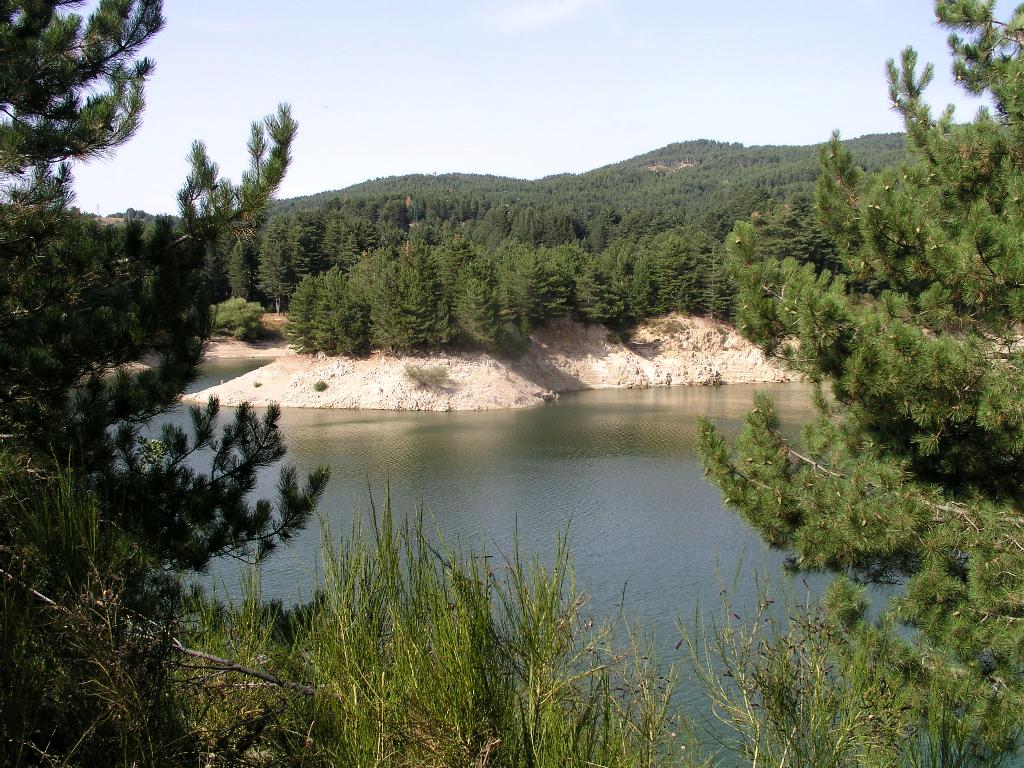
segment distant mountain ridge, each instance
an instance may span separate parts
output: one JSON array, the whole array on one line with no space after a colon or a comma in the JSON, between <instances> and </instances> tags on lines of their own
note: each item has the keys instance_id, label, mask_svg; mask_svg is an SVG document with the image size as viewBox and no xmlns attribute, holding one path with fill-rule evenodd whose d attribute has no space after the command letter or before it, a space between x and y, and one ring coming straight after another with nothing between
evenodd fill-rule
<instances>
[{"instance_id":1,"label":"distant mountain ridge","mask_svg":"<svg viewBox=\"0 0 1024 768\"><path fill-rule=\"evenodd\" d=\"M564 206L579 210L612 207L622 210L644 208L653 210L697 203L699 208L716 207L716 198L739 187L772 191L772 196L785 197L809 191L818 175L818 151L822 144L797 146L773 145L750 146L704 139L674 143L622 161L577 174L564 172L532 180L472 173L412 174L377 178L339 189L278 201L275 211L284 212L323 207L333 202L396 196L439 195L465 195L528 205ZM867 171L898 164L906 159L903 133L870 134L843 142Z\"/></svg>"}]
</instances>

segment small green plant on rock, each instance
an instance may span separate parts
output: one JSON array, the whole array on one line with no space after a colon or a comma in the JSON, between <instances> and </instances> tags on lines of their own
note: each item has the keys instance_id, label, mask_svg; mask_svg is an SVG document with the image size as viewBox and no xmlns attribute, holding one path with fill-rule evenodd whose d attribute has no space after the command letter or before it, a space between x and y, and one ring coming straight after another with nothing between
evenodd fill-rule
<instances>
[{"instance_id":1,"label":"small green plant on rock","mask_svg":"<svg viewBox=\"0 0 1024 768\"><path fill-rule=\"evenodd\" d=\"M449 382L449 370L444 366L423 366L410 364L405 366L405 376L419 388L424 389L440 389L445 387Z\"/></svg>"},{"instance_id":2,"label":"small green plant on rock","mask_svg":"<svg viewBox=\"0 0 1024 768\"><path fill-rule=\"evenodd\" d=\"M325 391L328 387L328 385L325 381L321 380L317 380L313 385L313 389L317 392L321 392Z\"/></svg>"}]
</instances>

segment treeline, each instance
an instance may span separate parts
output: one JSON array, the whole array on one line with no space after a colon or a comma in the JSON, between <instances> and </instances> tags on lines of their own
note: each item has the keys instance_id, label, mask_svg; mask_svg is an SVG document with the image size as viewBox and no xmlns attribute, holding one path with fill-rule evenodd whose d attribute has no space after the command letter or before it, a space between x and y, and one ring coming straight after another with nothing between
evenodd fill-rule
<instances>
[{"instance_id":1,"label":"treeline","mask_svg":"<svg viewBox=\"0 0 1024 768\"><path fill-rule=\"evenodd\" d=\"M593 257L576 243L534 248L510 239L493 252L458 237L438 247L412 241L367 252L351 265L336 265L324 273L305 275L290 301L288 334L300 351L358 355L371 349L420 350L455 345L514 354L523 349L531 328L562 316L621 328L653 315L677 310L725 317L730 310L733 290L717 247L691 232L677 230L632 244L621 242Z\"/></svg>"},{"instance_id":2,"label":"treeline","mask_svg":"<svg viewBox=\"0 0 1024 768\"><path fill-rule=\"evenodd\" d=\"M476 175L408 176L367 182L344 191L281 202L258 238L245 243L226 238L208 251L206 278L216 301L234 297L257 301L278 311L290 310L293 295L303 280L335 269L347 276L360 261L379 265L361 270L379 276L382 254L471 248L481 268L495 268L521 247L539 251L532 259L545 264L563 246L573 253L571 269L555 268L566 298L556 310L530 322L564 314L621 326L666 307L726 314L731 287L720 269L720 247L735 220L750 220L761 232L769 255L786 255L835 269L834 249L820 229L811 199L818 154L815 147L754 147L701 141L678 144L588 173L528 181ZM867 136L845 143L857 151L857 163L870 170L904 157L902 135ZM681 301L664 299L679 293L676 285L687 270L702 299ZM499 325L523 328L519 311L498 300ZM693 239L686 251L699 253L698 263L685 259L672 263L679 253L678 236ZM448 282L446 307L454 318L459 289ZM465 341L457 320L449 320L448 340ZM375 346L374 334L367 332L360 347ZM360 294L360 302L374 295L372 291ZM543 295L533 302L546 307Z\"/></svg>"},{"instance_id":3,"label":"treeline","mask_svg":"<svg viewBox=\"0 0 1024 768\"><path fill-rule=\"evenodd\" d=\"M335 208L280 215L272 218L257 241L223 243L210 250L206 271L216 297L257 300L278 311L288 310L294 343L305 351L355 355L374 349L430 349L448 345L476 347L511 353L520 348L530 329L552 318L567 317L622 328L670 310L729 317L734 286L723 266L722 238L717 233L689 225L656 225L640 216L622 217L610 212L599 229L588 231L562 210L518 207L494 209L470 227L444 224L398 225L415 205L404 202L386 220L374 219L366 209L355 215ZM769 255L791 255L822 267L835 267L834 248L819 228L810 199L800 197L751 214Z\"/></svg>"}]
</instances>

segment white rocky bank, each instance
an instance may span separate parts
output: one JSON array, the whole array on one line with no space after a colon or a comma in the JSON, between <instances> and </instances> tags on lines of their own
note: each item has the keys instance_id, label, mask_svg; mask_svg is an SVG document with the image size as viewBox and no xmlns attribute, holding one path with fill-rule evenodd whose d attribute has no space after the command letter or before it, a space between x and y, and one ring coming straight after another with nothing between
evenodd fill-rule
<instances>
[{"instance_id":1,"label":"white rocky bank","mask_svg":"<svg viewBox=\"0 0 1024 768\"><path fill-rule=\"evenodd\" d=\"M703 318L672 315L650 321L636 328L626 343L598 325L587 326L564 319L534 332L529 350L521 360L510 362L480 353L441 353L413 356L397 356L377 353L365 359L288 354L263 367L209 389L184 397L186 401L201 402L216 395L224 405L234 406L246 401L258 406L274 402L286 407L443 411L531 407L556 397L558 392L600 388L644 388L656 386L778 382L794 380L793 375L773 363L728 325ZM446 369L446 380L438 386L420 386L407 374L410 367Z\"/></svg>"}]
</instances>

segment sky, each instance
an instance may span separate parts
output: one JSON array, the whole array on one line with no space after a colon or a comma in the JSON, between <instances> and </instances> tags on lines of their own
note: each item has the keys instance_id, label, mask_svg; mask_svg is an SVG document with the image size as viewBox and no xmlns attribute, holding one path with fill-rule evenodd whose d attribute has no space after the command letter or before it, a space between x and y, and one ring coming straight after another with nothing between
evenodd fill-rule
<instances>
[{"instance_id":1,"label":"sky","mask_svg":"<svg viewBox=\"0 0 1024 768\"><path fill-rule=\"evenodd\" d=\"M300 125L291 168L278 196L290 197L339 188L371 178L409 173L477 172L531 178L562 172L581 172L679 141L703 138L752 144L814 144L838 130L846 137L901 130L901 118L889 108L884 63L910 44L936 66L936 78L926 97L938 108L954 102L962 119L972 118L979 105L953 85L945 31L936 26L932 0L521 0L394 2L342 0L165 0L166 28L142 51L157 63L148 85L145 121L135 137L109 158L75 166L77 205L84 211L106 214L132 207L155 213L176 213L175 196L188 171L187 156L192 140L202 139L226 176L237 180L246 166L245 144L250 123L287 101ZM998 2L1005 19L1012 3Z\"/></svg>"}]
</instances>

